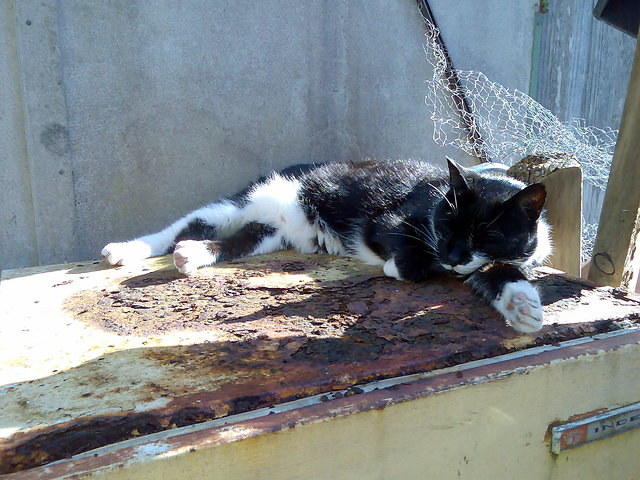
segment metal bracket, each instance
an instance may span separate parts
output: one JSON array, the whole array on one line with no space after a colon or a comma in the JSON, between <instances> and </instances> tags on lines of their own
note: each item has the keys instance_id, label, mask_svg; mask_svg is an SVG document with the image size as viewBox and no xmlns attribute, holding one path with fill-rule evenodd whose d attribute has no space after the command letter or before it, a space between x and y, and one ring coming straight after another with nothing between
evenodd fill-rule
<instances>
[{"instance_id":1,"label":"metal bracket","mask_svg":"<svg viewBox=\"0 0 640 480\"><path fill-rule=\"evenodd\" d=\"M552 441L551 446L552 453L558 454L565 450L583 445L587 443L609 437L640 427L640 402L612 410L606 412L583 418L579 420L552 427L551 432Z\"/></svg>"}]
</instances>

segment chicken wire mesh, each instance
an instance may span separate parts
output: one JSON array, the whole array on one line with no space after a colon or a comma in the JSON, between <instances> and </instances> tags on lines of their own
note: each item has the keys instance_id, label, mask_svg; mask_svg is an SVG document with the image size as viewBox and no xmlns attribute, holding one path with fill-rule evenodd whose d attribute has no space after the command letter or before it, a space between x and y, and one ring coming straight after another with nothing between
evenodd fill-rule
<instances>
[{"instance_id":1,"label":"chicken wire mesh","mask_svg":"<svg viewBox=\"0 0 640 480\"><path fill-rule=\"evenodd\" d=\"M526 94L516 89L510 89L489 79L481 72L452 69L446 49L439 38L439 30L428 18L424 18L426 26L425 54L433 69L433 77L427 81L426 102L434 128L433 139L439 145L456 147L484 161L491 161L512 165L527 155L542 156L562 152L574 156L581 165L585 190L605 191L618 130L588 126L581 118L566 122L560 121L553 113ZM584 264L590 259L597 230L597 222L588 222L583 219L581 260ZM599 211L589 216L599 218ZM601 203L594 208L601 208Z\"/></svg>"}]
</instances>

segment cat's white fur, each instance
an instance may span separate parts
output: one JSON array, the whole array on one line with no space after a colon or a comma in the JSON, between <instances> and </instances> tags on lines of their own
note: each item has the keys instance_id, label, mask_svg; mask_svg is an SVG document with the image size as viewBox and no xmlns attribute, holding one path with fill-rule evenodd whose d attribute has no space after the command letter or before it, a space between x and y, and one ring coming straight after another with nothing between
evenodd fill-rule
<instances>
[{"instance_id":1,"label":"cat's white fur","mask_svg":"<svg viewBox=\"0 0 640 480\"><path fill-rule=\"evenodd\" d=\"M538 220L537 229L537 245L533 255L525 263L525 265L542 265L551 254L553 249L551 233L551 226L542 218Z\"/></svg>"},{"instance_id":2,"label":"cat's white fur","mask_svg":"<svg viewBox=\"0 0 640 480\"><path fill-rule=\"evenodd\" d=\"M316 226L317 236L317 240L319 247L324 248L328 254L340 256L346 256L348 253L343 243L340 239L327 225L320 221Z\"/></svg>"},{"instance_id":3,"label":"cat's white fur","mask_svg":"<svg viewBox=\"0 0 640 480\"><path fill-rule=\"evenodd\" d=\"M211 265L217 262L219 256L207 247L206 242L189 240L185 240L177 243L174 252L174 263L179 272L188 275L193 274L198 268ZM276 234L265 238L247 255L250 256L271 253L282 249L283 243L282 235Z\"/></svg>"},{"instance_id":4,"label":"cat's white fur","mask_svg":"<svg viewBox=\"0 0 640 480\"><path fill-rule=\"evenodd\" d=\"M278 232L293 248L302 253L317 253L317 227L309 222L298 200L298 193L301 186L299 180L281 176L274 173L268 180L255 186L248 195L248 202L242 209L243 224L254 222L265 223L275 228Z\"/></svg>"},{"instance_id":5,"label":"cat's white fur","mask_svg":"<svg viewBox=\"0 0 640 480\"><path fill-rule=\"evenodd\" d=\"M385 261L368 247L364 242L359 234L351 243L350 248L351 251L350 256L357 258L369 265L378 266L384 265Z\"/></svg>"},{"instance_id":6,"label":"cat's white fur","mask_svg":"<svg viewBox=\"0 0 640 480\"><path fill-rule=\"evenodd\" d=\"M395 261L395 256L384 262L383 271L386 276L394 278L398 280L403 280L400 274Z\"/></svg>"},{"instance_id":7,"label":"cat's white fur","mask_svg":"<svg viewBox=\"0 0 640 480\"><path fill-rule=\"evenodd\" d=\"M216 225L216 229L221 237L226 236L241 227L241 219L240 208L228 201L222 201L201 208L192 212L176 221L164 229L156 233L143 236L127 242L116 242L106 245L100 253L110 265L122 265L134 263L149 257L164 254L169 248L178 234L193 220L201 219L208 224Z\"/></svg>"},{"instance_id":8,"label":"cat's white fur","mask_svg":"<svg viewBox=\"0 0 640 480\"><path fill-rule=\"evenodd\" d=\"M503 315L509 325L519 332L528 333L532 333L540 330L543 325L543 311L538 291L528 282L524 280L520 280L515 282L509 282L505 284L499 296L492 302L492 306Z\"/></svg>"},{"instance_id":9,"label":"cat's white fur","mask_svg":"<svg viewBox=\"0 0 640 480\"><path fill-rule=\"evenodd\" d=\"M266 254L281 250L283 246L283 236L277 233L275 234L264 238L252 251L249 256Z\"/></svg>"}]
</instances>

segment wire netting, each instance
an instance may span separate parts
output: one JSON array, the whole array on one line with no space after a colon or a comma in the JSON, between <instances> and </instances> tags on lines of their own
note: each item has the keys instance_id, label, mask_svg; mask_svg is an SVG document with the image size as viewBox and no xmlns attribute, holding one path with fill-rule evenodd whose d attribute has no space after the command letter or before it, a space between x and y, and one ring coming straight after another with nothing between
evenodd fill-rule
<instances>
[{"instance_id":1,"label":"wire netting","mask_svg":"<svg viewBox=\"0 0 640 480\"><path fill-rule=\"evenodd\" d=\"M485 161L492 161L511 165L528 155L550 155L561 151L574 156L582 167L584 184L601 191L605 191L618 130L588 126L581 118L566 122L561 121L551 112L528 95L516 89L511 89L492 81L482 72L451 69L448 54L439 41L439 32L432 22L425 18L427 28L425 50L428 61L433 66L433 76L427 82L426 102L434 128L433 140L442 146L454 146ZM582 238L582 261L586 262L590 258L597 229L597 223L583 221Z\"/></svg>"}]
</instances>

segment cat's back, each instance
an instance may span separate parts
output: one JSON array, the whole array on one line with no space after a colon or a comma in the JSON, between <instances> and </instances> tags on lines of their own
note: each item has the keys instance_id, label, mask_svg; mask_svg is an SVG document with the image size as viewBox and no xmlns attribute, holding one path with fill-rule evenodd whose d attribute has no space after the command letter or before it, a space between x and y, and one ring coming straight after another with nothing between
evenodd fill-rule
<instances>
[{"instance_id":1,"label":"cat's back","mask_svg":"<svg viewBox=\"0 0 640 480\"><path fill-rule=\"evenodd\" d=\"M327 190L335 192L342 190L352 192L360 191L374 195L386 194L396 197L408 192L421 182L430 181L437 181L445 179L444 171L425 162L413 160L372 162L330 163L319 166L307 172L302 178L304 184L308 187L320 190Z\"/></svg>"},{"instance_id":2,"label":"cat's back","mask_svg":"<svg viewBox=\"0 0 640 480\"><path fill-rule=\"evenodd\" d=\"M377 217L381 215L396 213L405 203L408 198L418 190L423 189L427 195L421 195L426 203L432 201L423 185L430 182L445 182L445 175L443 171L425 162L410 160L388 162L334 163L323 165L306 173L301 179L300 199L310 218L318 214L321 218L331 219L331 223L347 223L354 220Z\"/></svg>"}]
</instances>

